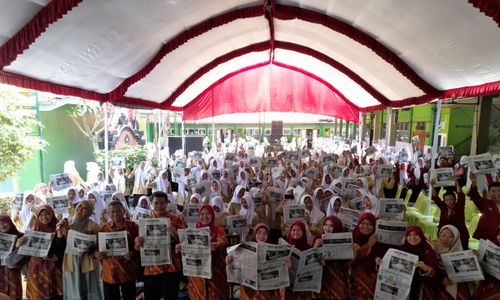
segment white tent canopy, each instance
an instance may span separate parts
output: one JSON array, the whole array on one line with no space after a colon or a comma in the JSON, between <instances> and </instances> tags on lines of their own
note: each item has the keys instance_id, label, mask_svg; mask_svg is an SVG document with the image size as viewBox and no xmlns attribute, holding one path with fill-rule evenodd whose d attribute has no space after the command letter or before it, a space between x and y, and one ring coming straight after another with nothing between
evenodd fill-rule
<instances>
[{"instance_id":1,"label":"white tent canopy","mask_svg":"<svg viewBox=\"0 0 500 300\"><path fill-rule=\"evenodd\" d=\"M447 0L394 1L388 0L259 0L185 0L181 1L149 0L145 1L127 0L0 0L0 82L65 95L69 95L132 106L179 110L230 73L261 63L282 64L311 73L332 85L361 111L424 103L434 99L492 94L500 92L500 35L498 7L490 8L489 15L483 14L483 1Z\"/></svg>"}]
</instances>

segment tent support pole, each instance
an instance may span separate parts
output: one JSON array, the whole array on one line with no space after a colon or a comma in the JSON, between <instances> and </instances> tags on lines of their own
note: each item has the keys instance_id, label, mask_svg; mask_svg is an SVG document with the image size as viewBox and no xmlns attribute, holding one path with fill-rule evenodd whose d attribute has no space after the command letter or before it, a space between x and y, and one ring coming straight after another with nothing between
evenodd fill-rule
<instances>
[{"instance_id":1,"label":"tent support pole","mask_svg":"<svg viewBox=\"0 0 500 300\"><path fill-rule=\"evenodd\" d=\"M109 156L108 152L109 150L108 141L109 143L108 136L108 104L106 101L103 105L104 109L104 131L104 137L105 157L105 174L106 182L109 182Z\"/></svg>"},{"instance_id":2,"label":"tent support pole","mask_svg":"<svg viewBox=\"0 0 500 300\"><path fill-rule=\"evenodd\" d=\"M387 114L386 129L386 135L385 152L387 153L389 149L390 140L391 138L390 134L392 125L392 108L388 108Z\"/></svg>"},{"instance_id":3,"label":"tent support pole","mask_svg":"<svg viewBox=\"0 0 500 300\"><path fill-rule=\"evenodd\" d=\"M437 103L436 109L436 113L434 131L432 144L431 157L431 168L429 174L429 183L431 179L430 177L433 173L435 168L436 160L435 158L437 153L438 143L438 138L440 127L441 109L442 105L442 101L440 98ZM432 197L432 191L429 187L428 195L429 199ZM427 208L427 212L426 213L428 214L430 210L430 203Z\"/></svg>"},{"instance_id":4,"label":"tent support pole","mask_svg":"<svg viewBox=\"0 0 500 300\"><path fill-rule=\"evenodd\" d=\"M359 112L359 116L358 131L359 129L358 136L358 153L360 161L361 163L362 151L363 132L363 116L362 112Z\"/></svg>"},{"instance_id":5,"label":"tent support pole","mask_svg":"<svg viewBox=\"0 0 500 300\"><path fill-rule=\"evenodd\" d=\"M185 122L186 121L182 120L181 127L181 135L182 145L182 149L184 154L187 155L187 153L185 147L185 132L184 128Z\"/></svg>"}]
</instances>

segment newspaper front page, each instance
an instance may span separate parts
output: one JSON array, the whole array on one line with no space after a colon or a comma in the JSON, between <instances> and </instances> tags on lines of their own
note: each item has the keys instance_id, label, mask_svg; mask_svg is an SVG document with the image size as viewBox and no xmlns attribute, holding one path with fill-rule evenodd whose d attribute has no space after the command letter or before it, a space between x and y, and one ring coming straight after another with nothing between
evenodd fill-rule
<instances>
[{"instance_id":1,"label":"newspaper front page","mask_svg":"<svg viewBox=\"0 0 500 300\"><path fill-rule=\"evenodd\" d=\"M377 168L376 177L385 178L389 178L391 174L393 171L393 166L391 165L378 165Z\"/></svg>"},{"instance_id":2,"label":"newspaper front page","mask_svg":"<svg viewBox=\"0 0 500 300\"><path fill-rule=\"evenodd\" d=\"M5 259L13 250L17 237L18 236L4 233L0 233L0 265L3 266L5 265Z\"/></svg>"},{"instance_id":3,"label":"newspaper front page","mask_svg":"<svg viewBox=\"0 0 500 300\"><path fill-rule=\"evenodd\" d=\"M415 270L415 264L418 260L418 256L402 251L390 248L384 256L378 273L374 298L376 300L393 300L407 299L409 295L412 281Z\"/></svg>"},{"instance_id":4,"label":"newspaper front page","mask_svg":"<svg viewBox=\"0 0 500 300\"><path fill-rule=\"evenodd\" d=\"M341 207L340 210L339 217L342 221L343 225L346 229L353 230L356 226L360 215L360 211L355 210L343 207Z\"/></svg>"},{"instance_id":5,"label":"newspaper front page","mask_svg":"<svg viewBox=\"0 0 500 300\"><path fill-rule=\"evenodd\" d=\"M53 233L48 233L36 231L27 231L24 236L26 238L26 242L18 249L18 254L22 255L40 257L47 257L48 253L49 252L54 235Z\"/></svg>"},{"instance_id":6,"label":"newspaper front page","mask_svg":"<svg viewBox=\"0 0 500 300\"><path fill-rule=\"evenodd\" d=\"M65 173L60 173L58 174L53 174L49 175L50 184L52 191L62 191L62 190L70 188L72 185L71 178L70 180L69 174Z\"/></svg>"},{"instance_id":7,"label":"newspaper front page","mask_svg":"<svg viewBox=\"0 0 500 300\"><path fill-rule=\"evenodd\" d=\"M116 232L99 232L98 235L99 251L104 253L108 256L122 256L126 255L129 251L128 246L128 242L127 231L120 231Z\"/></svg>"},{"instance_id":8,"label":"newspaper front page","mask_svg":"<svg viewBox=\"0 0 500 300\"><path fill-rule=\"evenodd\" d=\"M141 219L149 218L150 214L150 211L147 209L142 208L138 206L136 206L132 217L132 221L138 224Z\"/></svg>"},{"instance_id":9,"label":"newspaper front page","mask_svg":"<svg viewBox=\"0 0 500 300\"><path fill-rule=\"evenodd\" d=\"M391 219L404 220L405 208L404 199L382 198L380 200L380 209L379 218L384 219Z\"/></svg>"},{"instance_id":10,"label":"newspaper front page","mask_svg":"<svg viewBox=\"0 0 500 300\"><path fill-rule=\"evenodd\" d=\"M286 224L290 224L297 220L302 221L304 220L305 216L305 206L303 205L285 205L283 208L283 215L284 223Z\"/></svg>"},{"instance_id":11,"label":"newspaper front page","mask_svg":"<svg viewBox=\"0 0 500 300\"><path fill-rule=\"evenodd\" d=\"M287 245L274 245L265 243L245 242L227 249L229 254L231 254L234 262L227 266L226 270L228 281L244 285L255 290L270 290L289 286L289 276L287 268L285 266L285 261L291 256L291 248Z\"/></svg>"},{"instance_id":12,"label":"newspaper front page","mask_svg":"<svg viewBox=\"0 0 500 300\"><path fill-rule=\"evenodd\" d=\"M292 246L292 253L290 257L293 266L289 269L291 286L294 292L305 291L320 292L321 288L323 268L321 264L322 256L322 248L312 248L305 251L301 251ZM282 238L279 243L288 244Z\"/></svg>"},{"instance_id":13,"label":"newspaper front page","mask_svg":"<svg viewBox=\"0 0 500 300\"><path fill-rule=\"evenodd\" d=\"M353 240L351 231L344 233L332 233L322 234L323 246L322 245L323 255L324 260L339 260L352 259L354 258L353 247Z\"/></svg>"},{"instance_id":14,"label":"newspaper front page","mask_svg":"<svg viewBox=\"0 0 500 300\"><path fill-rule=\"evenodd\" d=\"M189 229L179 229L178 232L180 241L182 248L181 252L182 256L183 274L186 276L200 277L209 279L212 277L211 258L210 235L210 230L207 226L203 228Z\"/></svg>"},{"instance_id":15,"label":"newspaper front page","mask_svg":"<svg viewBox=\"0 0 500 300\"><path fill-rule=\"evenodd\" d=\"M485 279L483 274L477 258L471 250L470 250L456 252L443 254L441 256L442 260L449 278L455 283L477 281Z\"/></svg>"},{"instance_id":16,"label":"newspaper front page","mask_svg":"<svg viewBox=\"0 0 500 300\"><path fill-rule=\"evenodd\" d=\"M96 246L97 242L97 235L89 235L70 229L68 232L67 239L66 248L65 252L71 254L78 254L83 252L87 252L91 249Z\"/></svg>"},{"instance_id":17,"label":"newspaper front page","mask_svg":"<svg viewBox=\"0 0 500 300\"><path fill-rule=\"evenodd\" d=\"M202 204L185 204L183 210L184 215L184 219L187 224L194 224L198 221L199 215L199 209L201 208Z\"/></svg>"},{"instance_id":18,"label":"newspaper front page","mask_svg":"<svg viewBox=\"0 0 500 300\"><path fill-rule=\"evenodd\" d=\"M405 232L408 226L408 222L396 221L390 221L378 219L376 223L376 233L378 238L378 242L396 246L399 246L403 244L405 236Z\"/></svg>"},{"instance_id":19,"label":"newspaper front page","mask_svg":"<svg viewBox=\"0 0 500 300\"><path fill-rule=\"evenodd\" d=\"M478 174L488 174L497 173L497 168L494 166L491 153L484 153L482 154L473 156L469 156L469 166L472 166L473 170L474 170L473 173Z\"/></svg>"},{"instance_id":20,"label":"newspaper front page","mask_svg":"<svg viewBox=\"0 0 500 300\"><path fill-rule=\"evenodd\" d=\"M479 254L479 260L482 267L484 271L485 271L492 276L500 280L500 247L488 240L483 240L483 238L480 242L478 250Z\"/></svg>"},{"instance_id":21,"label":"newspaper front page","mask_svg":"<svg viewBox=\"0 0 500 300\"><path fill-rule=\"evenodd\" d=\"M144 243L140 249L141 261L141 266L159 265L172 264L171 251L171 238L168 229L171 226L169 218L149 218L147 219L141 219L139 223L139 236L144 237Z\"/></svg>"},{"instance_id":22,"label":"newspaper front page","mask_svg":"<svg viewBox=\"0 0 500 300\"><path fill-rule=\"evenodd\" d=\"M53 197L47 198L47 204L51 206L56 214L62 214L68 212L70 205L69 200L68 202L67 196L57 196Z\"/></svg>"},{"instance_id":23,"label":"newspaper front page","mask_svg":"<svg viewBox=\"0 0 500 300\"><path fill-rule=\"evenodd\" d=\"M433 176L431 176L434 180L434 186L436 187L449 186L455 186L455 181L453 180L454 172L452 168L440 168L438 169L434 169L431 175Z\"/></svg>"},{"instance_id":24,"label":"newspaper front page","mask_svg":"<svg viewBox=\"0 0 500 300\"><path fill-rule=\"evenodd\" d=\"M249 229L245 216L241 215L228 215L230 216L226 216L226 222L228 230L230 234L238 234L241 236L241 240L245 240L247 235L248 235Z\"/></svg>"}]
</instances>

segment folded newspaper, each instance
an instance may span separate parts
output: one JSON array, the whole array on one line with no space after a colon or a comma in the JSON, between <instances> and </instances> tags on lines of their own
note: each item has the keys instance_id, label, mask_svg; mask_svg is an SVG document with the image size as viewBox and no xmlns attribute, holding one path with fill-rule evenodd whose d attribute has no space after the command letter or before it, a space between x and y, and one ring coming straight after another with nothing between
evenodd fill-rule
<instances>
[{"instance_id":1,"label":"folded newspaper","mask_svg":"<svg viewBox=\"0 0 500 300\"><path fill-rule=\"evenodd\" d=\"M120 231L116 232L99 232L98 235L99 251L104 253L108 256L124 256L129 252L128 243L127 231Z\"/></svg>"},{"instance_id":2,"label":"folded newspaper","mask_svg":"<svg viewBox=\"0 0 500 300\"><path fill-rule=\"evenodd\" d=\"M65 252L71 254L77 254L87 252L91 249L95 247L97 243L97 235L90 235L86 234L70 229L68 232L67 239L66 248Z\"/></svg>"},{"instance_id":3,"label":"folded newspaper","mask_svg":"<svg viewBox=\"0 0 500 300\"><path fill-rule=\"evenodd\" d=\"M270 290L289 286L290 283L288 270L285 266L285 261L289 259L291 254L291 249L289 245L274 245L266 243L245 242L227 249L228 254L233 257L233 262L226 267L228 281L247 286L255 290Z\"/></svg>"},{"instance_id":4,"label":"folded newspaper","mask_svg":"<svg viewBox=\"0 0 500 300\"><path fill-rule=\"evenodd\" d=\"M379 218L384 219L391 219L404 220L405 208L404 200L403 199L381 198L380 201L380 209Z\"/></svg>"},{"instance_id":5,"label":"folded newspaper","mask_svg":"<svg viewBox=\"0 0 500 300\"><path fill-rule=\"evenodd\" d=\"M393 300L408 299L415 270L415 263L419 260L418 256L402 251L391 248L386 253L383 258L378 274L376 283L374 299L377 300Z\"/></svg>"},{"instance_id":6,"label":"folded newspaper","mask_svg":"<svg viewBox=\"0 0 500 300\"><path fill-rule=\"evenodd\" d=\"M322 234L323 246L322 245L323 255L324 260L341 260L352 259L354 258L353 247L353 240L351 231L344 233L334 233Z\"/></svg>"},{"instance_id":7,"label":"folded newspaper","mask_svg":"<svg viewBox=\"0 0 500 300\"><path fill-rule=\"evenodd\" d=\"M54 233L48 233L36 231L27 231L24 236L26 240L24 244L18 249L18 254L22 255L40 257L47 257L54 237Z\"/></svg>"},{"instance_id":8,"label":"folded newspaper","mask_svg":"<svg viewBox=\"0 0 500 300\"><path fill-rule=\"evenodd\" d=\"M0 264L1 266L5 265L4 261L7 256L13 251L14 246L18 236L4 233L0 233Z\"/></svg>"},{"instance_id":9,"label":"folded newspaper","mask_svg":"<svg viewBox=\"0 0 500 300\"><path fill-rule=\"evenodd\" d=\"M376 229L375 234L376 232L378 238L378 242L387 244L392 245L398 246L403 244L405 236L405 232L408 226L408 222L396 221L390 221L386 220L378 219L376 223Z\"/></svg>"},{"instance_id":10,"label":"folded newspaper","mask_svg":"<svg viewBox=\"0 0 500 300\"><path fill-rule=\"evenodd\" d=\"M432 172L431 176L434 180L434 186L436 187L449 186L455 186L455 181L453 180L454 172L452 168L440 168L438 169L434 169Z\"/></svg>"},{"instance_id":11,"label":"folded newspaper","mask_svg":"<svg viewBox=\"0 0 500 300\"><path fill-rule=\"evenodd\" d=\"M470 249L466 251L462 251L450 253L442 254L441 258L445 267L448 276L454 283L466 282L470 282L475 281L484 280L484 276L483 274L477 258Z\"/></svg>"},{"instance_id":12,"label":"folded newspaper","mask_svg":"<svg viewBox=\"0 0 500 300\"><path fill-rule=\"evenodd\" d=\"M190 276L210 279L212 277L211 258L212 258L210 244L210 230L207 226L202 228L190 229L179 229L178 232L182 250L181 250L183 270L184 276Z\"/></svg>"},{"instance_id":13,"label":"folded newspaper","mask_svg":"<svg viewBox=\"0 0 500 300\"><path fill-rule=\"evenodd\" d=\"M499 280L500 280L500 246L498 246L492 242L488 240L484 240L480 240L478 251L479 253L479 260L484 271Z\"/></svg>"},{"instance_id":14,"label":"folded newspaper","mask_svg":"<svg viewBox=\"0 0 500 300\"><path fill-rule=\"evenodd\" d=\"M493 162L491 153L484 153L482 154L473 156L469 156L469 166L471 166L474 174L491 174L493 173L496 174L498 171Z\"/></svg>"},{"instance_id":15,"label":"folded newspaper","mask_svg":"<svg viewBox=\"0 0 500 300\"><path fill-rule=\"evenodd\" d=\"M142 266L160 265L170 264L172 263L171 250L171 239L169 231L170 223L170 219L166 218L148 218L139 220L139 236L144 237L144 243L140 249L141 263Z\"/></svg>"},{"instance_id":16,"label":"folded newspaper","mask_svg":"<svg viewBox=\"0 0 500 300\"><path fill-rule=\"evenodd\" d=\"M303 205L285 205L283 208L283 215L284 223L286 224L290 224L297 220L302 221L304 220L306 214L305 213L305 206Z\"/></svg>"}]
</instances>

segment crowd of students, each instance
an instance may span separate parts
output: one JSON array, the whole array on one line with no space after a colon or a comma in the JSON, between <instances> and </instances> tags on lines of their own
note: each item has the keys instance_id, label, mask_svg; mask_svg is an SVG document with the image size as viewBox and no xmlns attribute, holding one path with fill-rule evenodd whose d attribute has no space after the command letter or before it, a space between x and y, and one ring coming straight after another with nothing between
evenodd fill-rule
<instances>
[{"instance_id":1,"label":"crowd of students","mask_svg":"<svg viewBox=\"0 0 500 300\"><path fill-rule=\"evenodd\" d=\"M163 170L142 163L129 173L117 169L111 184L101 175L89 183L72 177L74 186L66 192L70 206L67 213L57 215L51 206L46 204L46 198L51 195L50 187L40 183L31 191L25 192L21 209L14 209L11 215L0 214L0 232L18 235L15 249L26 243L22 233L28 230L55 233L48 257L16 257L15 261L0 267L0 291L13 299L22 299L21 270L25 268L27 276L26 296L31 299L136 299L136 283L143 282L144 299L177 299L181 282L187 281L189 299L229 299L230 291L225 269L233 260L226 255L227 240L226 215L241 215L245 217L250 231L243 238L250 241L274 243L281 237L299 250L322 246L321 234L343 232L347 230L340 217L340 207L350 207L350 197L362 197L364 207L352 232L354 260L329 260L324 262L321 293L295 292L288 288L268 291L257 291L241 286L240 299L373 299L380 260L391 246L379 242L374 228L380 213L380 198L404 197L405 190L412 190L412 195L432 188L432 199L441 210L438 240L430 242L418 226L409 226L406 231L404 243L396 248L418 256L417 271L413 277L410 299L497 299L500 294L500 281L485 273L485 280L473 284L455 283L447 277L440 255L468 248L469 234L465 225L464 208L466 198L461 188L470 181L469 196L482 214L473 237L477 239L487 239L500 246L500 182L496 182L496 173L481 180L489 183L487 193L482 195L483 189L478 189L478 176L468 170L465 159L456 164L445 158L438 160L438 167L455 166L456 188L448 188L442 200L428 175L428 162L418 156L411 162L403 162L387 156L375 154L359 157L346 151L338 151L333 157L334 163L343 168L341 174L330 173L332 169L320 164L321 150L311 151L311 156L294 161L287 160L286 152L273 150L263 152L262 157L276 157L283 172L272 173L269 167L251 167L248 150L241 146L234 160L226 160L223 151L206 152L199 161L192 156L175 158L185 163L184 176L194 175L198 183L207 181L212 189L202 196L180 179L173 182L175 161ZM182 210L185 203L202 204L195 228L210 227L212 259L212 278L208 280L196 277L183 278L181 252L177 230L187 227ZM138 225L131 218L137 206L148 210L150 218L170 218L172 264L140 267L139 251L144 242L144 237L139 236ZM130 252L123 256L108 257L96 247L84 253L74 254L65 253L67 233L70 229L87 234L106 232L127 231ZM304 221L283 224L283 207L288 204L301 204L305 206L306 214ZM391 163L395 168L388 178L377 177L377 168ZM355 179L357 188L352 195L345 193L344 178ZM300 185L306 191L298 200L293 196L294 188ZM269 194L270 189L282 193L276 203ZM111 201L106 204L102 197L105 191L113 192ZM177 203L176 212L167 209L168 203ZM218 173L223 174L219 179L212 176ZM127 177L134 180L127 185Z\"/></svg>"}]
</instances>

